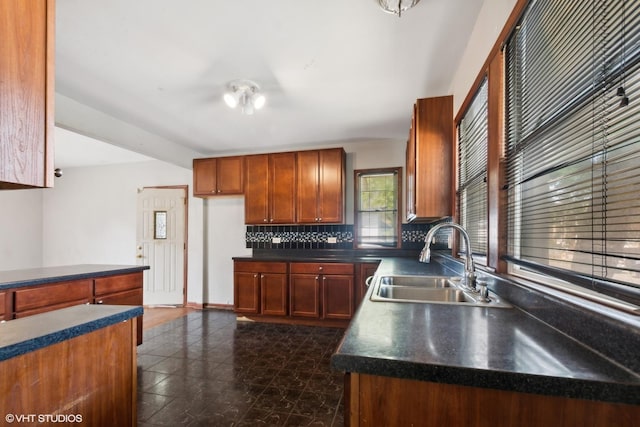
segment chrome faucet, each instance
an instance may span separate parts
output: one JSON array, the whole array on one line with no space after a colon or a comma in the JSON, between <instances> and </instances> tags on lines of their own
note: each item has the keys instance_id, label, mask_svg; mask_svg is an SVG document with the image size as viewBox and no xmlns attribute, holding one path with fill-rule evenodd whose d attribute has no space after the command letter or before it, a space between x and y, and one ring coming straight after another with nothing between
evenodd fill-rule
<instances>
[{"instance_id":1,"label":"chrome faucet","mask_svg":"<svg viewBox=\"0 0 640 427\"><path fill-rule=\"evenodd\" d=\"M476 292L476 278L474 261L472 257L470 241L468 234L462 226L454 223L440 223L429 230L425 238L425 245L420 254L419 261L425 263L429 263L431 255L430 248L431 241L436 232L440 229L450 227L458 230L465 241L466 253L464 279L463 285L467 289Z\"/></svg>"}]
</instances>

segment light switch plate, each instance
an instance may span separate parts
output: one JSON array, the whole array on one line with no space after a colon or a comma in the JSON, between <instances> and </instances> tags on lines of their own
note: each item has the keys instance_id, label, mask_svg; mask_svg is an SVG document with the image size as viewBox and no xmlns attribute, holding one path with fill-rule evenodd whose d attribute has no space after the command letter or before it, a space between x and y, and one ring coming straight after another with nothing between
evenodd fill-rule
<instances>
[{"instance_id":1,"label":"light switch plate","mask_svg":"<svg viewBox=\"0 0 640 427\"><path fill-rule=\"evenodd\" d=\"M278 244L281 243L281 238L279 237L273 237L272 239L272 243Z\"/></svg>"},{"instance_id":2,"label":"light switch plate","mask_svg":"<svg viewBox=\"0 0 640 427\"><path fill-rule=\"evenodd\" d=\"M327 242L328 243L333 244L337 243L337 238L335 237L328 237Z\"/></svg>"}]
</instances>

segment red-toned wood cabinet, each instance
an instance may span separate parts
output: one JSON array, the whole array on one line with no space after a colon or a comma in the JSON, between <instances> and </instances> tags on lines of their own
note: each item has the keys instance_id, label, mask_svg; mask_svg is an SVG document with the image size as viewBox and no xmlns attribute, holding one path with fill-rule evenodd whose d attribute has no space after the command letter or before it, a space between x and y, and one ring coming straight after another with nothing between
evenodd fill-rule
<instances>
[{"instance_id":1,"label":"red-toned wood cabinet","mask_svg":"<svg viewBox=\"0 0 640 427\"><path fill-rule=\"evenodd\" d=\"M96 304L122 305L143 305L143 273L135 273L95 278L94 281L94 295L93 302ZM137 323L137 345L142 344L143 326L143 318L139 315Z\"/></svg>"},{"instance_id":2,"label":"red-toned wood cabinet","mask_svg":"<svg viewBox=\"0 0 640 427\"><path fill-rule=\"evenodd\" d=\"M344 219L345 156L344 148L304 151L297 152L297 202L296 207L297 223L342 223Z\"/></svg>"},{"instance_id":3,"label":"red-toned wood cabinet","mask_svg":"<svg viewBox=\"0 0 640 427\"><path fill-rule=\"evenodd\" d=\"M193 159L194 196L205 197L224 195L234 195L243 194L244 190L244 156L232 156L228 157Z\"/></svg>"},{"instance_id":4,"label":"red-toned wood cabinet","mask_svg":"<svg viewBox=\"0 0 640 427\"><path fill-rule=\"evenodd\" d=\"M238 313L287 316L287 262L268 262L234 261L234 311Z\"/></svg>"},{"instance_id":5,"label":"red-toned wood cabinet","mask_svg":"<svg viewBox=\"0 0 640 427\"><path fill-rule=\"evenodd\" d=\"M453 103L452 96L418 99L415 104L411 130L407 144L406 186L407 220L443 218L452 214L451 191L452 184L454 127L453 122Z\"/></svg>"},{"instance_id":6,"label":"red-toned wood cabinet","mask_svg":"<svg viewBox=\"0 0 640 427\"><path fill-rule=\"evenodd\" d=\"M289 289L290 295L290 315L295 316L343 320L352 318L354 311L354 263L319 263L291 262L290 267Z\"/></svg>"},{"instance_id":7,"label":"red-toned wood cabinet","mask_svg":"<svg viewBox=\"0 0 640 427\"><path fill-rule=\"evenodd\" d=\"M2 0L0 4L0 59L0 136L0 189L43 187L52 187L54 173L53 154L55 78L54 73L55 0Z\"/></svg>"},{"instance_id":8,"label":"red-toned wood cabinet","mask_svg":"<svg viewBox=\"0 0 640 427\"><path fill-rule=\"evenodd\" d=\"M296 215L295 208L296 152L253 155L245 156L245 224L294 224Z\"/></svg>"},{"instance_id":9,"label":"red-toned wood cabinet","mask_svg":"<svg viewBox=\"0 0 640 427\"><path fill-rule=\"evenodd\" d=\"M16 288L14 296L14 304L15 318L20 318L55 310L80 304L90 304L93 299L93 279L82 279L73 281L61 282L30 287Z\"/></svg>"}]
</instances>

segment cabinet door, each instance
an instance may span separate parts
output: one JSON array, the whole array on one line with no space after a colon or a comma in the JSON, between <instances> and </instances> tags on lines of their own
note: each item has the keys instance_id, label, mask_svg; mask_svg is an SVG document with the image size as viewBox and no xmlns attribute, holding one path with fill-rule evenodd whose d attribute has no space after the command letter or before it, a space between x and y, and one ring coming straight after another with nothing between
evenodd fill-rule
<instances>
[{"instance_id":1,"label":"cabinet door","mask_svg":"<svg viewBox=\"0 0 640 427\"><path fill-rule=\"evenodd\" d=\"M216 161L215 157L210 159L194 159L193 163L194 185L194 195L203 196L210 196L215 195L217 190L216 181Z\"/></svg>"},{"instance_id":2,"label":"cabinet door","mask_svg":"<svg viewBox=\"0 0 640 427\"><path fill-rule=\"evenodd\" d=\"M323 317L329 319L351 319L354 311L354 279L353 275L322 275L323 300Z\"/></svg>"},{"instance_id":3,"label":"cabinet door","mask_svg":"<svg viewBox=\"0 0 640 427\"><path fill-rule=\"evenodd\" d=\"M290 315L295 316L320 318L320 281L318 275L298 274L291 274L289 290L290 296Z\"/></svg>"},{"instance_id":4,"label":"cabinet door","mask_svg":"<svg viewBox=\"0 0 640 427\"><path fill-rule=\"evenodd\" d=\"M297 196L296 211L298 223L317 223L319 218L318 211L319 156L318 151L303 151L297 153Z\"/></svg>"},{"instance_id":5,"label":"cabinet door","mask_svg":"<svg viewBox=\"0 0 640 427\"><path fill-rule=\"evenodd\" d=\"M233 156L231 157L225 157L217 158L216 173L217 194L223 195L238 194L243 194L244 186L243 187L244 175L243 171L244 167L244 156Z\"/></svg>"},{"instance_id":6,"label":"cabinet door","mask_svg":"<svg viewBox=\"0 0 640 427\"><path fill-rule=\"evenodd\" d=\"M88 303L92 302L93 298L93 280L88 279L74 281L62 282L33 287L22 288L15 290L15 309L16 313L31 311L31 314L37 314L31 310L43 309L37 313L48 311L66 306Z\"/></svg>"},{"instance_id":7,"label":"cabinet door","mask_svg":"<svg viewBox=\"0 0 640 427\"><path fill-rule=\"evenodd\" d=\"M258 273L239 272L234 272L234 309L236 313L258 314L260 310L260 298L259 275Z\"/></svg>"},{"instance_id":8,"label":"cabinet door","mask_svg":"<svg viewBox=\"0 0 640 427\"><path fill-rule=\"evenodd\" d=\"M270 212L270 223L279 224L294 224L296 216L296 207L295 203L296 197L296 153L290 152L285 153L270 154L270 162L269 171L270 179L269 186L270 196L269 200Z\"/></svg>"},{"instance_id":9,"label":"cabinet door","mask_svg":"<svg viewBox=\"0 0 640 427\"><path fill-rule=\"evenodd\" d=\"M264 155L250 155L245 158L245 224L268 224L269 216L269 155Z\"/></svg>"},{"instance_id":10,"label":"cabinet door","mask_svg":"<svg viewBox=\"0 0 640 427\"><path fill-rule=\"evenodd\" d=\"M278 274L264 273L260 275L261 313L267 315L287 315L287 274Z\"/></svg>"},{"instance_id":11,"label":"cabinet door","mask_svg":"<svg viewBox=\"0 0 640 427\"><path fill-rule=\"evenodd\" d=\"M333 149L319 151L318 208L318 222L327 223L339 223L344 222L344 152L342 149Z\"/></svg>"},{"instance_id":12,"label":"cabinet door","mask_svg":"<svg viewBox=\"0 0 640 427\"><path fill-rule=\"evenodd\" d=\"M103 295L117 293L128 290L133 290L137 289L142 290L143 282L143 272L137 272L135 273L127 274L103 277L101 277L94 279L94 294L98 297ZM138 305L142 305L142 301L141 299ZM127 305L124 302L123 305Z\"/></svg>"},{"instance_id":13,"label":"cabinet door","mask_svg":"<svg viewBox=\"0 0 640 427\"><path fill-rule=\"evenodd\" d=\"M0 188L52 187L53 183L54 83L54 38L55 2L51 0L2 0L0 7L0 66Z\"/></svg>"},{"instance_id":14,"label":"cabinet door","mask_svg":"<svg viewBox=\"0 0 640 427\"><path fill-rule=\"evenodd\" d=\"M361 302L365 295L368 289L366 283L367 278L373 276L378 267L378 263L361 263L358 267L358 272L356 280L356 306Z\"/></svg>"}]
</instances>

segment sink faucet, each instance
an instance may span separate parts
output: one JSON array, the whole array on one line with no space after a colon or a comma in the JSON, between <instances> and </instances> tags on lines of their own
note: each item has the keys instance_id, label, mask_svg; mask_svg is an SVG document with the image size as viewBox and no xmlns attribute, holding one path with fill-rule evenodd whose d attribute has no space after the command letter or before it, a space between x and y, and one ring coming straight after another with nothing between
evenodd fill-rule
<instances>
[{"instance_id":1,"label":"sink faucet","mask_svg":"<svg viewBox=\"0 0 640 427\"><path fill-rule=\"evenodd\" d=\"M470 241L468 234L462 226L454 223L440 223L429 230L425 238L425 245L420 254L419 261L425 263L429 263L431 255L430 248L431 241L437 231L443 228L453 228L459 231L465 241L466 253L464 279L464 286L469 290L476 292L476 279L474 262L472 257Z\"/></svg>"}]
</instances>

